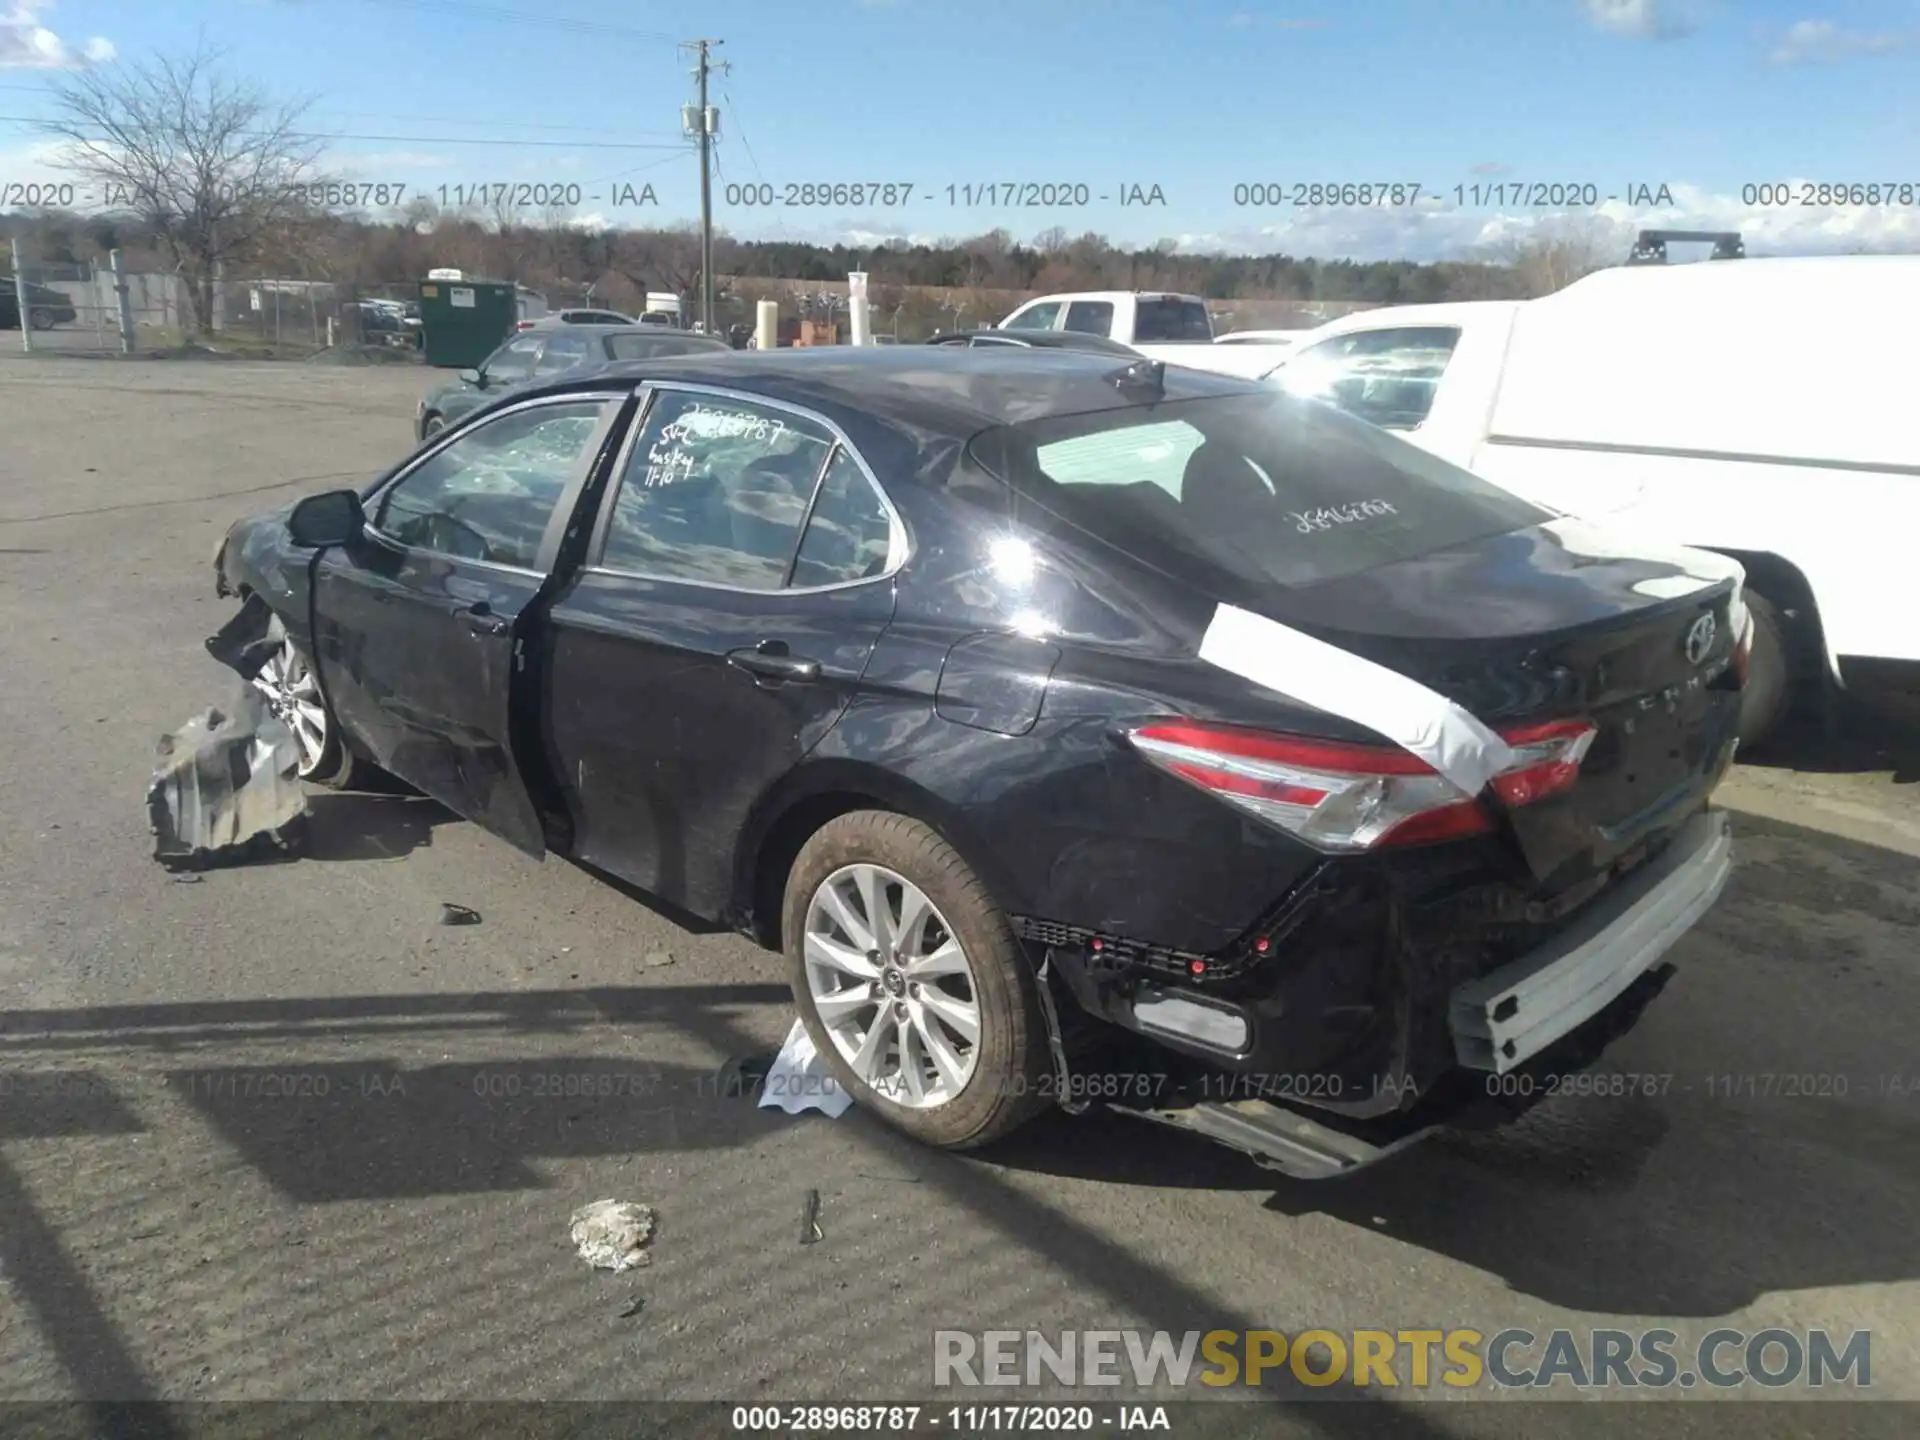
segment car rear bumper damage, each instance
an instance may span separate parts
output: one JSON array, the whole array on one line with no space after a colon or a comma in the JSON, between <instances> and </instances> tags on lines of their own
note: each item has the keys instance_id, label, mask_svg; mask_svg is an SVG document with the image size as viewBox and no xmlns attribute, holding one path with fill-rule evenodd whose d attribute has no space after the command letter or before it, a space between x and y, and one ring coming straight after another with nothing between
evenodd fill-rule
<instances>
[{"instance_id":1,"label":"car rear bumper damage","mask_svg":"<svg viewBox=\"0 0 1920 1440\"><path fill-rule=\"evenodd\" d=\"M1423 929L1391 920L1368 941L1305 925L1262 982L1256 972L1211 995L1201 977L1182 985L1165 965L1105 984L1085 962L1109 954L1113 946L1047 926L1048 952L1081 1010L1127 1031L1096 1063L1152 1073L1156 1083L1120 1087L1121 1108L1244 1150L1264 1163L1301 1178L1323 1178L1374 1163L1437 1129L1471 1127L1511 1118L1512 1108L1487 1103L1509 1090L1492 1082L1522 1069L1579 1070L1632 1025L1672 972L1663 962L1674 945L1716 902L1732 870L1732 846L1727 814L1704 806L1668 832L1655 851L1555 921L1521 928L1526 940L1493 943L1512 927L1444 921ZM1338 1025L1359 995L1375 997L1378 1008L1343 1037ZM1349 905L1372 910L1366 894L1344 886Z\"/></svg>"},{"instance_id":2,"label":"car rear bumper damage","mask_svg":"<svg viewBox=\"0 0 1920 1440\"><path fill-rule=\"evenodd\" d=\"M1559 935L1506 966L1457 988L1451 998L1448 1021L1460 1065L1504 1075L1595 1015L1663 957L1671 947L1717 900L1732 869L1732 840L1726 812L1709 809L1690 820L1656 859L1604 892Z\"/></svg>"}]
</instances>

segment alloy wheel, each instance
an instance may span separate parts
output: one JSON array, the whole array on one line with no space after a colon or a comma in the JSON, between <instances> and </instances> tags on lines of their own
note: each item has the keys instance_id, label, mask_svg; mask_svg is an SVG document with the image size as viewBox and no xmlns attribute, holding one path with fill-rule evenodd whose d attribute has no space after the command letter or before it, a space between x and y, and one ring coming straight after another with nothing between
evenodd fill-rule
<instances>
[{"instance_id":1,"label":"alloy wheel","mask_svg":"<svg viewBox=\"0 0 1920 1440\"><path fill-rule=\"evenodd\" d=\"M252 683L265 695L270 710L291 729L300 751L299 775L304 779L317 769L327 749L327 712L315 673L289 637L269 658L256 675Z\"/></svg>"},{"instance_id":2,"label":"alloy wheel","mask_svg":"<svg viewBox=\"0 0 1920 1440\"><path fill-rule=\"evenodd\" d=\"M805 972L813 1007L838 1052L860 1080L877 1093L906 1108L931 1109L955 1100L972 1078L979 1053L981 1018L979 991L965 950L929 897L911 881L883 866L862 863L842 867L819 884L808 906L803 941Z\"/></svg>"}]
</instances>

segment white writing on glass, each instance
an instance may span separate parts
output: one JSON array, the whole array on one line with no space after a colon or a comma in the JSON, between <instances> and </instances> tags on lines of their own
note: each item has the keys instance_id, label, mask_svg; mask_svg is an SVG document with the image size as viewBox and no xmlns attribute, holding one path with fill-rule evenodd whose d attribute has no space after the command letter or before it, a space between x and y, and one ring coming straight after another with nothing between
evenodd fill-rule
<instances>
[{"instance_id":1,"label":"white writing on glass","mask_svg":"<svg viewBox=\"0 0 1920 1440\"><path fill-rule=\"evenodd\" d=\"M1352 523L1363 519L1399 513L1392 504L1384 500L1372 499L1341 506L1321 507L1306 512L1290 512L1288 517L1295 522L1298 533L1309 534L1326 530L1335 525Z\"/></svg>"}]
</instances>

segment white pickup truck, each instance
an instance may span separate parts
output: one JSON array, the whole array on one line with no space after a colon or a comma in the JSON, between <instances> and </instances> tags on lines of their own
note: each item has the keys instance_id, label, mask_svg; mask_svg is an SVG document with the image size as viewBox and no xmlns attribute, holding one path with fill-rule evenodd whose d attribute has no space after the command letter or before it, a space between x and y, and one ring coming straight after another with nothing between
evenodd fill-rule
<instances>
[{"instance_id":1,"label":"white pickup truck","mask_svg":"<svg viewBox=\"0 0 1920 1440\"><path fill-rule=\"evenodd\" d=\"M994 328L1002 330L1071 330L1083 335L1100 335L1168 364L1253 379L1270 372L1292 349L1284 341L1231 345L1214 345L1213 320L1207 313L1207 303L1197 295L1175 295L1150 290L1085 290L1066 295L1044 295L1021 306Z\"/></svg>"},{"instance_id":2,"label":"white pickup truck","mask_svg":"<svg viewBox=\"0 0 1920 1440\"><path fill-rule=\"evenodd\" d=\"M1288 391L1321 397L1536 502L1660 540L1721 552L1744 566L1755 627L1743 741L1754 744L1774 727L1793 696L1885 681L1909 690L1920 676L1920 604L1906 569L1920 525L1920 436L1913 424L1912 334L1920 321L1920 257L1850 256L1625 266L1592 274L1541 300L1389 307L1338 318L1295 345L1273 379Z\"/></svg>"}]
</instances>

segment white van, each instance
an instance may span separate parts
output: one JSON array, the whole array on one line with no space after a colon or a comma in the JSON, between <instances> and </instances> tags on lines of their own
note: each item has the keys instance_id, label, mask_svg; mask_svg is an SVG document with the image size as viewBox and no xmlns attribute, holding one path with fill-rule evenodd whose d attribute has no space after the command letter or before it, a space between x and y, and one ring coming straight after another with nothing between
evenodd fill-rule
<instances>
[{"instance_id":1,"label":"white van","mask_svg":"<svg viewBox=\"0 0 1920 1440\"><path fill-rule=\"evenodd\" d=\"M1920 434L1912 347L1920 326L1920 257L1845 256L1630 266L1597 272L1542 300L1388 307L1338 318L1296 345L1272 378L1289 391L1320 396L1545 506L1727 555L1744 565L1756 628L1743 740L1757 742L1778 722L1794 685L1890 680L1904 687L1920 684L1920 603L1906 569L1920 521Z\"/></svg>"}]
</instances>

